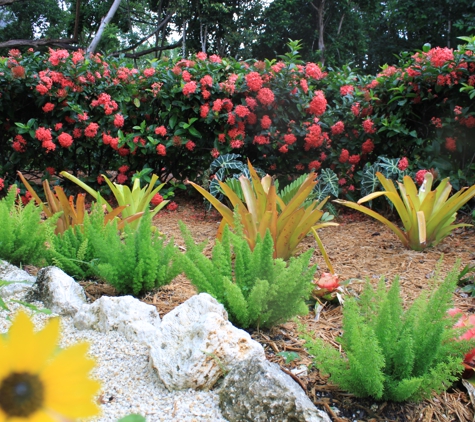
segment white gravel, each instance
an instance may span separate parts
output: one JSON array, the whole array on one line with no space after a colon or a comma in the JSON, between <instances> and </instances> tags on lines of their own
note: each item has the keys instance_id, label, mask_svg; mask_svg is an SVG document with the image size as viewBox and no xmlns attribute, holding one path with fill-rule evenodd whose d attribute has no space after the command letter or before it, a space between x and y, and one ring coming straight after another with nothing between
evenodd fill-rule
<instances>
[{"instance_id":1,"label":"white gravel","mask_svg":"<svg viewBox=\"0 0 475 422\"><path fill-rule=\"evenodd\" d=\"M147 347L138 343L130 342L117 332L112 332L105 334L90 330L79 331L73 326L71 317L62 317L62 332L61 347L66 347L84 340L90 342L90 353L97 361L96 369L92 372L92 376L100 380L102 384L102 389L98 398L102 411L102 416L89 420L100 422L115 422L122 417L134 413L142 414L150 422L166 421L173 422L198 422L211 421L216 422L227 421L222 416L218 406L218 397L216 393L190 390L169 392L161 382L156 374L149 368ZM21 305L10 302L7 298L7 305L12 312L0 311L0 333L6 332L11 324L5 317L13 314ZM51 316L36 312L31 313L27 310L33 317L33 321L38 329L43 327L47 319ZM8 299L20 299L19 295ZM40 302L34 305L41 307Z\"/></svg>"}]
</instances>

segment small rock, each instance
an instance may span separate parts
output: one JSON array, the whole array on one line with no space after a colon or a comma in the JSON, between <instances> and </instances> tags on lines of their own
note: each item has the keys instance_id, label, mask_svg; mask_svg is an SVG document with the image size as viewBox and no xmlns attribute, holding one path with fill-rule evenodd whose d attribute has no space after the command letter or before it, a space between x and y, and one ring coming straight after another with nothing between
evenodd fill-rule
<instances>
[{"instance_id":1,"label":"small rock","mask_svg":"<svg viewBox=\"0 0 475 422\"><path fill-rule=\"evenodd\" d=\"M79 309L86 303L86 297L83 289L73 278L69 276L60 269L56 267L51 266L43 268L39 271L34 285L31 291L27 294L26 299L30 301L40 301L44 303L45 307L50 309L51 311L60 315L69 315L74 316Z\"/></svg>"},{"instance_id":2,"label":"small rock","mask_svg":"<svg viewBox=\"0 0 475 422\"><path fill-rule=\"evenodd\" d=\"M26 292L31 289L32 286L36 279L25 271L5 261L0 260L0 281L6 281L10 283L0 288L0 296L4 298L9 297L18 293Z\"/></svg>"},{"instance_id":3,"label":"small rock","mask_svg":"<svg viewBox=\"0 0 475 422\"><path fill-rule=\"evenodd\" d=\"M228 316L223 306L208 294L204 293L191 298L164 316L157 336L154 341L149 343L150 349L151 364L164 384L169 390L200 389L210 389L226 371L230 370L239 362L246 359L261 360L265 359L264 351L261 345L252 339L248 333L233 326L228 320Z\"/></svg>"},{"instance_id":4,"label":"small rock","mask_svg":"<svg viewBox=\"0 0 475 422\"><path fill-rule=\"evenodd\" d=\"M316 408L299 385L289 376L280 370L278 365L267 361L254 360L239 362L224 379L218 390L220 398L220 407L224 417L232 422L330 422L330 419L326 413Z\"/></svg>"},{"instance_id":5,"label":"small rock","mask_svg":"<svg viewBox=\"0 0 475 422\"><path fill-rule=\"evenodd\" d=\"M151 341L150 338L155 337L157 329L160 325L160 318L158 312L154 306L142 302L131 296L111 297L103 296L90 305L84 304L74 317L74 324L77 329L93 329L105 333L111 331L119 331L130 341L138 341L147 344Z\"/></svg>"}]
</instances>

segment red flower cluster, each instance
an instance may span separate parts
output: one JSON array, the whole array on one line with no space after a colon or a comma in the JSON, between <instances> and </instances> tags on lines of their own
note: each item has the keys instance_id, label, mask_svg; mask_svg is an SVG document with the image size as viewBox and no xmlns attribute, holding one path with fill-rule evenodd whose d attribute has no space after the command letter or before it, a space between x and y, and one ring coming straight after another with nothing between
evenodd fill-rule
<instances>
[{"instance_id":1,"label":"red flower cluster","mask_svg":"<svg viewBox=\"0 0 475 422\"><path fill-rule=\"evenodd\" d=\"M118 109L118 104L113 100L112 100L110 95L105 93L101 93L98 97L98 99L91 102L91 107L103 106L106 115L110 115Z\"/></svg>"},{"instance_id":2,"label":"red flower cluster","mask_svg":"<svg viewBox=\"0 0 475 422\"><path fill-rule=\"evenodd\" d=\"M404 157L400 159L397 165L399 169L399 170L404 171L406 170L409 164L407 157Z\"/></svg>"},{"instance_id":3,"label":"red flower cluster","mask_svg":"<svg viewBox=\"0 0 475 422\"><path fill-rule=\"evenodd\" d=\"M345 131L345 127L343 122L341 121L336 122L331 128L332 135L338 135L344 132Z\"/></svg>"},{"instance_id":4,"label":"red flower cluster","mask_svg":"<svg viewBox=\"0 0 475 422\"><path fill-rule=\"evenodd\" d=\"M166 156L166 147L162 144L158 144L156 148L157 154L162 156Z\"/></svg>"},{"instance_id":5,"label":"red flower cluster","mask_svg":"<svg viewBox=\"0 0 475 422\"><path fill-rule=\"evenodd\" d=\"M259 91L263 85L263 81L259 73L257 72L250 72L245 76L246 82L250 91Z\"/></svg>"},{"instance_id":6,"label":"red flower cluster","mask_svg":"<svg viewBox=\"0 0 475 422\"><path fill-rule=\"evenodd\" d=\"M307 77L311 77L317 80L323 79L326 75L327 74L323 73L318 65L314 63L307 63L305 67L305 73Z\"/></svg>"},{"instance_id":7,"label":"red flower cluster","mask_svg":"<svg viewBox=\"0 0 475 422\"><path fill-rule=\"evenodd\" d=\"M156 134L162 136L162 137L166 135L167 131L165 127L162 125L163 126L156 127L154 131L155 133Z\"/></svg>"},{"instance_id":8,"label":"red flower cluster","mask_svg":"<svg viewBox=\"0 0 475 422\"><path fill-rule=\"evenodd\" d=\"M348 95L352 95L354 91L354 87L351 85L345 85L340 87L340 94L343 96Z\"/></svg>"},{"instance_id":9,"label":"red flower cluster","mask_svg":"<svg viewBox=\"0 0 475 422\"><path fill-rule=\"evenodd\" d=\"M349 151L343 148L340 154L339 161L340 163L344 163L348 161L349 159Z\"/></svg>"},{"instance_id":10,"label":"red flower cluster","mask_svg":"<svg viewBox=\"0 0 475 422\"><path fill-rule=\"evenodd\" d=\"M174 211L178 208L178 204L177 203L173 201L174 202L170 202L167 206L166 209L169 211Z\"/></svg>"},{"instance_id":11,"label":"red flower cluster","mask_svg":"<svg viewBox=\"0 0 475 422\"><path fill-rule=\"evenodd\" d=\"M236 115L242 118L244 118L250 114L250 112L249 108L243 105L238 105L235 107L235 111Z\"/></svg>"},{"instance_id":12,"label":"red flower cluster","mask_svg":"<svg viewBox=\"0 0 475 422\"><path fill-rule=\"evenodd\" d=\"M124 126L124 117L119 113L118 113L114 116L114 120L113 123L115 127L120 128Z\"/></svg>"},{"instance_id":13,"label":"red flower cluster","mask_svg":"<svg viewBox=\"0 0 475 422\"><path fill-rule=\"evenodd\" d=\"M71 146L73 142L73 140L72 136L67 133L61 133L58 137L58 141L60 145L64 148L67 148Z\"/></svg>"},{"instance_id":14,"label":"red flower cluster","mask_svg":"<svg viewBox=\"0 0 475 422\"><path fill-rule=\"evenodd\" d=\"M441 67L448 61L453 61L454 59L453 50L446 47L442 48L440 47L436 47L427 52L427 56L430 60L431 64L435 67Z\"/></svg>"},{"instance_id":15,"label":"red flower cluster","mask_svg":"<svg viewBox=\"0 0 475 422\"><path fill-rule=\"evenodd\" d=\"M291 145L297 141L297 139L295 135L291 133L284 135L284 142L289 145Z\"/></svg>"},{"instance_id":16,"label":"red flower cluster","mask_svg":"<svg viewBox=\"0 0 475 422\"><path fill-rule=\"evenodd\" d=\"M270 144L270 141L268 137L261 135L256 135L254 138L253 143L256 144L261 145L265 145Z\"/></svg>"},{"instance_id":17,"label":"red flower cluster","mask_svg":"<svg viewBox=\"0 0 475 422\"><path fill-rule=\"evenodd\" d=\"M55 106L53 103L47 102L42 108L42 109L45 113L52 112L54 110Z\"/></svg>"},{"instance_id":18,"label":"red flower cluster","mask_svg":"<svg viewBox=\"0 0 475 422\"><path fill-rule=\"evenodd\" d=\"M192 81L187 83L186 83L183 88L182 91L185 96L188 96L196 92L197 85L196 82Z\"/></svg>"},{"instance_id":19,"label":"red flower cluster","mask_svg":"<svg viewBox=\"0 0 475 422\"><path fill-rule=\"evenodd\" d=\"M95 137L99 128L99 126L98 124L93 122L94 123L90 123L85 129L84 132L84 136L89 137Z\"/></svg>"},{"instance_id":20,"label":"red flower cluster","mask_svg":"<svg viewBox=\"0 0 475 422\"><path fill-rule=\"evenodd\" d=\"M272 124L272 120L270 119L268 115L264 115L261 120L261 128L264 130L269 129Z\"/></svg>"},{"instance_id":21,"label":"red flower cluster","mask_svg":"<svg viewBox=\"0 0 475 422\"><path fill-rule=\"evenodd\" d=\"M374 149L374 144L371 139L367 139L362 145L362 153L365 154L371 153Z\"/></svg>"},{"instance_id":22,"label":"red flower cluster","mask_svg":"<svg viewBox=\"0 0 475 422\"><path fill-rule=\"evenodd\" d=\"M309 113L319 116L323 114L325 112L327 104L327 101L324 95L323 91L315 91L315 94L310 103L308 109Z\"/></svg>"},{"instance_id":23,"label":"red flower cluster","mask_svg":"<svg viewBox=\"0 0 475 422\"><path fill-rule=\"evenodd\" d=\"M362 124L364 132L368 134L372 134L376 132L377 129L374 126L374 122L370 119L365 119Z\"/></svg>"},{"instance_id":24,"label":"red flower cluster","mask_svg":"<svg viewBox=\"0 0 475 422\"><path fill-rule=\"evenodd\" d=\"M162 201L163 203L163 197L158 193L157 192L154 196L150 201L153 206L158 206Z\"/></svg>"},{"instance_id":25,"label":"red flower cluster","mask_svg":"<svg viewBox=\"0 0 475 422\"><path fill-rule=\"evenodd\" d=\"M420 186L424 181L424 177L427 172L428 174L428 170L423 169L421 170L420 170L416 173L415 178L416 183Z\"/></svg>"},{"instance_id":26,"label":"red flower cluster","mask_svg":"<svg viewBox=\"0 0 475 422\"><path fill-rule=\"evenodd\" d=\"M262 88L258 91L257 98L257 99L261 104L265 106L269 106L274 102L275 98L274 94L272 90L268 88Z\"/></svg>"},{"instance_id":27,"label":"red flower cluster","mask_svg":"<svg viewBox=\"0 0 475 422\"><path fill-rule=\"evenodd\" d=\"M317 160L313 160L315 161L311 161L308 165L308 169L311 171L318 171L321 167L321 163Z\"/></svg>"},{"instance_id":28,"label":"red flower cluster","mask_svg":"<svg viewBox=\"0 0 475 422\"><path fill-rule=\"evenodd\" d=\"M314 124L308 127L308 131L306 136L304 139L305 143L304 147L305 151L307 151L312 148L317 148L321 146L322 146L324 139L320 125L316 124Z\"/></svg>"},{"instance_id":29,"label":"red flower cluster","mask_svg":"<svg viewBox=\"0 0 475 422\"><path fill-rule=\"evenodd\" d=\"M21 153L26 151L26 147L27 143L25 139L20 135L16 135L12 144L12 148L16 151Z\"/></svg>"},{"instance_id":30,"label":"red flower cluster","mask_svg":"<svg viewBox=\"0 0 475 422\"><path fill-rule=\"evenodd\" d=\"M48 151L47 152L55 150L56 146L52 141L52 138L51 129L47 129L43 127L39 127L36 131L35 133L35 137L42 142L42 147L46 149Z\"/></svg>"},{"instance_id":31,"label":"red flower cluster","mask_svg":"<svg viewBox=\"0 0 475 422\"><path fill-rule=\"evenodd\" d=\"M189 140L188 140L185 145L185 148L189 150L189 151L193 151L196 145L193 141Z\"/></svg>"},{"instance_id":32,"label":"red flower cluster","mask_svg":"<svg viewBox=\"0 0 475 422\"><path fill-rule=\"evenodd\" d=\"M444 145L447 150L451 152L455 152L457 149L457 147L456 138L451 137L447 137L445 140L445 145Z\"/></svg>"}]
</instances>

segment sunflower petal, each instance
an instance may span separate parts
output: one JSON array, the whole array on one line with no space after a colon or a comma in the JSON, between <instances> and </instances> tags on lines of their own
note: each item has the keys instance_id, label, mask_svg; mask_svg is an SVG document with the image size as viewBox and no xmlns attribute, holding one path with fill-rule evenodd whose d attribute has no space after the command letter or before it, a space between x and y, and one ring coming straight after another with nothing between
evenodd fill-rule
<instances>
[{"instance_id":1,"label":"sunflower petal","mask_svg":"<svg viewBox=\"0 0 475 422\"><path fill-rule=\"evenodd\" d=\"M6 344L14 358L11 362L11 370L17 372L22 372L37 373L44 363L44 359L41 357L41 353L36 354L36 351L42 350L43 345L38 343L38 339L34 332L34 325L28 316L24 311L20 311L16 316L9 330L7 338Z\"/></svg>"},{"instance_id":2,"label":"sunflower petal","mask_svg":"<svg viewBox=\"0 0 475 422\"><path fill-rule=\"evenodd\" d=\"M100 383L88 377L89 372L95 367L95 361L86 357L88 347L88 343L80 343L61 351L50 364L50 365L43 370L40 377L45 386L45 403L46 407L67 417L72 418L87 417L97 415L101 409L93 402L93 396L100 390Z\"/></svg>"}]
</instances>

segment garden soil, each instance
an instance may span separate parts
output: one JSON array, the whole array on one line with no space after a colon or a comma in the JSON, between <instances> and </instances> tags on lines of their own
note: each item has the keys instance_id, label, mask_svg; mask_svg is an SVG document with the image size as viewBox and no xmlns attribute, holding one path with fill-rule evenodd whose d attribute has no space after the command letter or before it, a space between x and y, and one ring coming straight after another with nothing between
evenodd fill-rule
<instances>
[{"instance_id":1,"label":"garden soil","mask_svg":"<svg viewBox=\"0 0 475 422\"><path fill-rule=\"evenodd\" d=\"M319 233L335 269L341 280L353 280L347 288L348 294L358 294L362 288L363 280L368 279L376 285L381 277L390 282L399 274L404 304L409 305L422 290L428 287L438 263L443 256L440 272L442 277L460 260L460 269L467 264L475 263L475 229L459 229L437 246L421 252L405 249L395 235L379 222L372 220L361 214L350 212L337 217L338 227L323 228ZM312 361L304 348L304 341L300 339L294 321L266 330L250 330L251 337L261 343L265 350L268 360L278 363L284 371L294 378L315 404L326 411L333 421L442 421L474 421L474 409L467 392L461 383L454 385L447 391L421 403L391 403L357 398L328 383L311 365ZM196 242L209 241L204 253L210 253L221 217L214 210L206 213L202 200L185 196L176 199L179 208L173 212L162 210L154 220L154 225L169 238L173 237L180 249L184 250L184 243L179 230L178 221L182 220L189 228ZM169 285L140 299L157 307L161 317L197 292L184 275L180 275ZM305 326L333 344L341 332L342 315L341 307L334 303L327 303L316 320L313 303L309 315L299 319ZM114 289L109 286L84 281L87 294L92 301L103 295L115 295ZM475 299L458 290L454 295L454 304L465 312L475 312ZM313 260L318 266L317 276L328 269L320 253L315 251ZM297 353L298 357L289 364L278 354L283 351ZM316 247L313 237L308 236L302 244L303 249Z\"/></svg>"}]
</instances>

